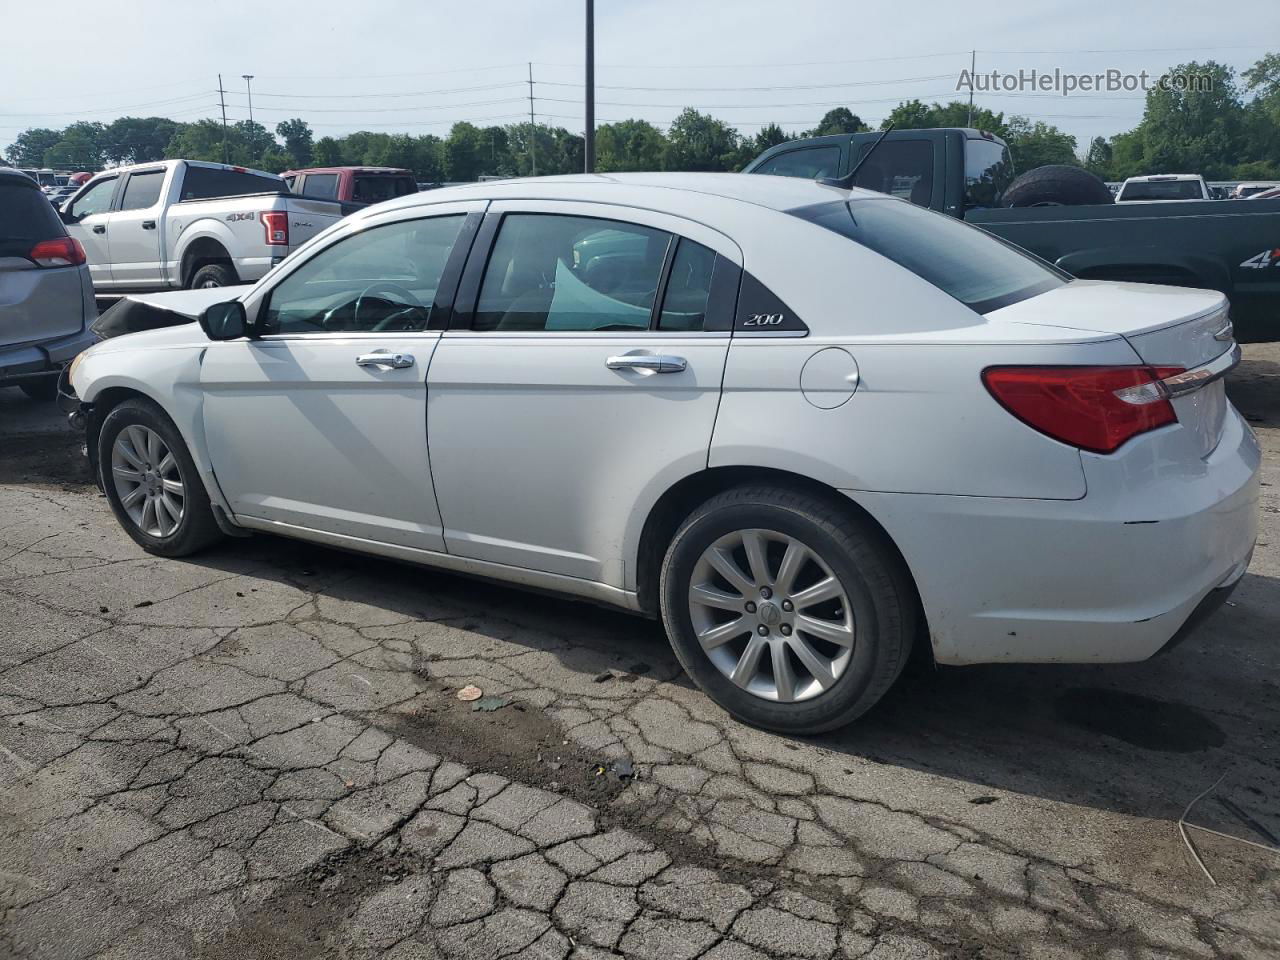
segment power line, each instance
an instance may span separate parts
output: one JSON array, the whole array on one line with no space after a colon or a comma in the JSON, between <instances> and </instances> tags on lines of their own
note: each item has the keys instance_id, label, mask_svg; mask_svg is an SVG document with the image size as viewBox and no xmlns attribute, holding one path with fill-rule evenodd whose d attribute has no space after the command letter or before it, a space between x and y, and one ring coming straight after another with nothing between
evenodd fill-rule
<instances>
[{"instance_id":1,"label":"power line","mask_svg":"<svg viewBox=\"0 0 1280 960\"><path fill-rule=\"evenodd\" d=\"M692 86L638 86L597 84L596 88L602 90L628 90L652 92L765 92L795 90L808 90L863 86L880 86L904 83L931 81L951 78L956 75L948 74L863 81L843 81L830 83L793 85L696 87ZM541 81L545 86L580 87L583 84L561 81Z\"/></svg>"}]
</instances>

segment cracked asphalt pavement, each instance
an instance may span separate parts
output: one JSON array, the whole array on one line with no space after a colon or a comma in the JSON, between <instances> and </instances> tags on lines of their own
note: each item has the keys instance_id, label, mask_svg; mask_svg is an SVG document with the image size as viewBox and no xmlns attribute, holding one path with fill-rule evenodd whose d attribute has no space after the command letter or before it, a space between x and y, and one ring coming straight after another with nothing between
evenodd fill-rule
<instances>
[{"instance_id":1,"label":"cracked asphalt pavement","mask_svg":"<svg viewBox=\"0 0 1280 960\"><path fill-rule=\"evenodd\" d=\"M1261 542L1235 599L1181 647L1148 663L1100 667L912 667L881 706L850 729L810 740L776 736L736 724L684 679L657 624L578 603L265 537L232 541L185 561L146 556L121 532L88 477L76 437L51 410L0 389L0 958L580 958L1039 958L1280 957L1280 786L1280 348L1254 344L1229 388L1266 447ZM1214 883L1191 857L1177 827L1185 808L1208 789L1187 815L1188 833ZM471 683L492 700L461 702L456 691Z\"/></svg>"}]
</instances>

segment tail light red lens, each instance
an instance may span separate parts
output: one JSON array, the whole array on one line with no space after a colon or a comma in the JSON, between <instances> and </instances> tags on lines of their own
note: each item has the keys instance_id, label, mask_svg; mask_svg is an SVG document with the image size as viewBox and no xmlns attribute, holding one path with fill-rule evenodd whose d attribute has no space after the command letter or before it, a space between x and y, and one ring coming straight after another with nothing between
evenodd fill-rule
<instances>
[{"instance_id":1,"label":"tail light red lens","mask_svg":"<svg viewBox=\"0 0 1280 960\"><path fill-rule=\"evenodd\" d=\"M1176 422L1177 418L1161 379L1184 371L1181 367L1104 366L1031 367L990 367L981 374L986 388L1009 412L1038 431L1070 445L1098 453L1111 453L1136 435Z\"/></svg>"},{"instance_id":2,"label":"tail light red lens","mask_svg":"<svg viewBox=\"0 0 1280 960\"><path fill-rule=\"evenodd\" d=\"M268 245L289 245L288 213L281 211L264 211L260 215L264 227L265 241Z\"/></svg>"},{"instance_id":3,"label":"tail light red lens","mask_svg":"<svg viewBox=\"0 0 1280 960\"><path fill-rule=\"evenodd\" d=\"M39 242L31 250L27 257L41 267L58 267L80 265L86 263L86 254L79 241L74 238L67 236Z\"/></svg>"}]
</instances>

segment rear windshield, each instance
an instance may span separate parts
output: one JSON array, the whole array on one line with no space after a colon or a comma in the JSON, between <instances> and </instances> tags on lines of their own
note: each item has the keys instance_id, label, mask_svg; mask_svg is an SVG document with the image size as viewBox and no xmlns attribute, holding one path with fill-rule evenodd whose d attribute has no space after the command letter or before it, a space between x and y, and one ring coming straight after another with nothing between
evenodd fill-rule
<instances>
[{"instance_id":1,"label":"rear windshield","mask_svg":"<svg viewBox=\"0 0 1280 960\"><path fill-rule=\"evenodd\" d=\"M410 177L378 175L356 175L353 190L352 200L363 203L374 203L412 193L417 192L416 182Z\"/></svg>"},{"instance_id":2,"label":"rear windshield","mask_svg":"<svg viewBox=\"0 0 1280 960\"><path fill-rule=\"evenodd\" d=\"M906 203L884 200L861 200L849 202L839 201L797 209L790 212L852 240L897 263L979 313L986 313L1038 295L1068 282L1069 276L1023 251L961 221Z\"/></svg>"},{"instance_id":3,"label":"rear windshield","mask_svg":"<svg viewBox=\"0 0 1280 960\"><path fill-rule=\"evenodd\" d=\"M285 189L283 181L275 177L235 170L192 166L186 169L182 188L181 201L194 200L265 193L282 193Z\"/></svg>"},{"instance_id":4,"label":"rear windshield","mask_svg":"<svg viewBox=\"0 0 1280 960\"><path fill-rule=\"evenodd\" d=\"M1120 201L1157 200L1190 200L1203 199L1199 181L1184 180L1186 181L1151 181L1131 183L1124 186L1119 197Z\"/></svg>"},{"instance_id":5,"label":"rear windshield","mask_svg":"<svg viewBox=\"0 0 1280 960\"><path fill-rule=\"evenodd\" d=\"M0 178L0 256L15 256L26 257L36 243L65 235L65 230L52 204L46 195L30 180L20 181L15 178Z\"/></svg>"}]
</instances>

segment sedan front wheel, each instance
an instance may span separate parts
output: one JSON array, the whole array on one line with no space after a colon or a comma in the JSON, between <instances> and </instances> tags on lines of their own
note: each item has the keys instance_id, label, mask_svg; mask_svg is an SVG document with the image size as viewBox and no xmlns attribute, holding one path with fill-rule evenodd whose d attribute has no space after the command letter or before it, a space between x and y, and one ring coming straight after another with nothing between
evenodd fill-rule
<instances>
[{"instance_id":1,"label":"sedan front wheel","mask_svg":"<svg viewBox=\"0 0 1280 960\"><path fill-rule=\"evenodd\" d=\"M161 409L149 400L133 399L114 407L104 419L98 441L98 461L103 487L115 515L128 534L148 552L164 556L182 556L197 551L221 536L206 492L195 465L175 425Z\"/></svg>"},{"instance_id":2,"label":"sedan front wheel","mask_svg":"<svg viewBox=\"0 0 1280 960\"><path fill-rule=\"evenodd\" d=\"M699 506L678 530L665 557L661 583L662 617L676 654L693 680L732 714L758 726L790 733L816 733L846 724L870 708L896 680L909 655L915 624L914 596L902 564L878 530L843 505L783 488L741 488L728 491Z\"/></svg>"}]
</instances>

